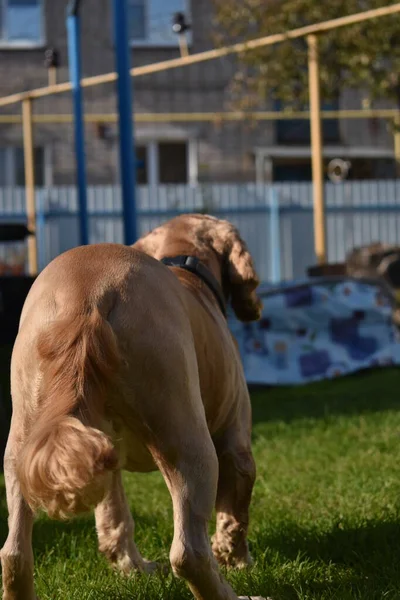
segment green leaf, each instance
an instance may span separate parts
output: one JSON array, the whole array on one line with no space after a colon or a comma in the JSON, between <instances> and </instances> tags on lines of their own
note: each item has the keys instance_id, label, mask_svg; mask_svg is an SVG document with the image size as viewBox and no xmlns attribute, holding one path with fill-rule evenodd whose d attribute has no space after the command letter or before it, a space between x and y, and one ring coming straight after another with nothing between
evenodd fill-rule
<instances>
[{"instance_id":1,"label":"green leaf","mask_svg":"<svg viewBox=\"0 0 400 600\"><path fill-rule=\"evenodd\" d=\"M400 18L394 15L338 29L320 36L321 95L324 102L336 98L341 87L363 89L365 96L373 100L390 100L400 106ZM215 11L215 41L221 45L287 31L308 24L316 23L396 3L385 0L336 0L332 3L319 0L284 0L280 2L261 0L213 0ZM235 92L232 102L236 108L270 108L270 100L276 98L293 108L305 106L308 101L307 45L305 40L292 40L278 45L244 53L237 57L237 75L234 86Z\"/></svg>"}]
</instances>

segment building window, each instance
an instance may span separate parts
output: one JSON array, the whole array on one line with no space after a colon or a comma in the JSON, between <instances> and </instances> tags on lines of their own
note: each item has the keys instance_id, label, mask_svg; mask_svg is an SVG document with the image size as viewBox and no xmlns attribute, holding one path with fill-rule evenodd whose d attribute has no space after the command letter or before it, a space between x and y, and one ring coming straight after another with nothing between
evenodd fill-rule
<instances>
[{"instance_id":1,"label":"building window","mask_svg":"<svg viewBox=\"0 0 400 600\"><path fill-rule=\"evenodd\" d=\"M277 143L282 144L286 144L309 145L311 141L310 124L309 120L299 119L287 119L276 121L276 135ZM340 128L338 119L323 119L322 124L323 141L326 143L340 143ZM338 100L334 102L322 104L322 110L338 110L339 106ZM278 100L275 104L275 111L282 111L282 103ZM304 107L303 110L308 110L308 107Z\"/></svg>"},{"instance_id":2,"label":"building window","mask_svg":"<svg viewBox=\"0 0 400 600\"><path fill-rule=\"evenodd\" d=\"M23 187L25 184L25 173L23 149L20 147L0 147L0 187ZM35 166L35 182L38 187L43 187L46 183L46 153L44 147L37 147L34 152Z\"/></svg>"},{"instance_id":3,"label":"building window","mask_svg":"<svg viewBox=\"0 0 400 600\"><path fill-rule=\"evenodd\" d=\"M128 0L128 13L130 37L132 45L159 46L177 46L179 43L178 37L172 30L172 22L174 14L178 12L183 12L188 16L189 0Z\"/></svg>"},{"instance_id":4,"label":"building window","mask_svg":"<svg viewBox=\"0 0 400 600\"><path fill-rule=\"evenodd\" d=\"M347 180L366 180L389 179L395 179L396 175L396 165L394 159L388 159L350 158L351 165ZM286 159L274 159L273 164L273 182L312 182L312 172L311 159L305 158L288 158ZM331 159L326 157L323 162L324 168L324 177L325 181L329 181L328 175L328 166Z\"/></svg>"},{"instance_id":5,"label":"building window","mask_svg":"<svg viewBox=\"0 0 400 600\"><path fill-rule=\"evenodd\" d=\"M137 165L136 176L136 180L137 184L142 185L148 185L148 151L147 146L143 145L145 146L140 146L136 147L136 157Z\"/></svg>"},{"instance_id":6,"label":"building window","mask_svg":"<svg viewBox=\"0 0 400 600\"><path fill-rule=\"evenodd\" d=\"M186 142L160 142L158 146L159 174L159 180L160 184L184 184L188 183L188 158L187 154L188 150Z\"/></svg>"},{"instance_id":7,"label":"building window","mask_svg":"<svg viewBox=\"0 0 400 600\"><path fill-rule=\"evenodd\" d=\"M14 45L37 45L43 43L43 0L0 0L0 43Z\"/></svg>"},{"instance_id":8,"label":"building window","mask_svg":"<svg viewBox=\"0 0 400 600\"><path fill-rule=\"evenodd\" d=\"M34 149L34 158L35 180L36 186L41 187L44 185L45 159L44 154L44 150L41 146ZM25 174L24 153L22 148L14 148L15 156L15 186L25 186Z\"/></svg>"},{"instance_id":9,"label":"building window","mask_svg":"<svg viewBox=\"0 0 400 600\"><path fill-rule=\"evenodd\" d=\"M0 187L4 187L6 185L7 177L7 152L5 148L0 148Z\"/></svg>"},{"instance_id":10,"label":"building window","mask_svg":"<svg viewBox=\"0 0 400 600\"><path fill-rule=\"evenodd\" d=\"M312 179L312 174L311 159L294 159L288 159L274 160L273 165L273 182L310 182Z\"/></svg>"},{"instance_id":11,"label":"building window","mask_svg":"<svg viewBox=\"0 0 400 600\"><path fill-rule=\"evenodd\" d=\"M132 41L142 41L146 40L146 0L130 0L128 4L128 16L130 37Z\"/></svg>"},{"instance_id":12,"label":"building window","mask_svg":"<svg viewBox=\"0 0 400 600\"><path fill-rule=\"evenodd\" d=\"M195 140L172 140L165 139L161 140L151 140L140 142L136 147L136 159L137 163L136 178L138 185L150 186L179 185L196 184L198 177L198 167L197 144Z\"/></svg>"}]
</instances>

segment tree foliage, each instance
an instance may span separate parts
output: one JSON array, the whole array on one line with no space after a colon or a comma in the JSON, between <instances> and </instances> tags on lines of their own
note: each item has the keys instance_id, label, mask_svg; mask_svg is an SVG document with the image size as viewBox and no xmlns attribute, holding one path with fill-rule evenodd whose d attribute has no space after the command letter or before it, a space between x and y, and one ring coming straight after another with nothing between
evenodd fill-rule
<instances>
[{"instance_id":1,"label":"tree foliage","mask_svg":"<svg viewBox=\"0 0 400 600\"><path fill-rule=\"evenodd\" d=\"M381 100L393 101L400 106L400 14L390 16L335 30L319 36L322 97L324 101L334 100L342 89L349 88L362 89L368 101ZM213 0L215 7L215 33L217 43L228 44L240 40L246 40L277 33L375 8L396 4L388 0L274 0ZM241 100L242 108L264 107L267 99L277 98L294 109L307 105L308 95L307 43L303 38L244 53L238 57L238 69L234 78L232 90L232 99Z\"/></svg>"}]
</instances>

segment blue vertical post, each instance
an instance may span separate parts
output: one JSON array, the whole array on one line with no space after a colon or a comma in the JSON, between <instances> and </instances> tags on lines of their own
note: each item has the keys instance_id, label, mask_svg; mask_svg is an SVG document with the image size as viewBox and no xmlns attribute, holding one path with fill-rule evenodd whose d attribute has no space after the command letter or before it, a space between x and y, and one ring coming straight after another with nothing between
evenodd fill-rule
<instances>
[{"instance_id":1,"label":"blue vertical post","mask_svg":"<svg viewBox=\"0 0 400 600\"><path fill-rule=\"evenodd\" d=\"M79 0L71 0L68 6L67 13L67 21L69 66L70 78L72 85L75 140L75 148L77 175L77 180L79 213L80 243L86 246L89 242L89 233L87 203L86 168L85 141L85 135L83 109L83 103L81 83L81 62L80 31Z\"/></svg>"},{"instance_id":2,"label":"blue vertical post","mask_svg":"<svg viewBox=\"0 0 400 600\"><path fill-rule=\"evenodd\" d=\"M36 227L36 236L38 248L38 257L39 273L45 268L47 256L46 255L46 242L45 238L46 232L46 219L44 209L44 200L43 195L41 192L37 197L37 204Z\"/></svg>"},{"instance_id":3,"label":"blue vertical post","mask_svg":"<svg viewBox=\"0 0 400 600\"><path fill-rule=\"evenodd\" d=\"M112 0L114 11L114 35L116 51L116 70L118 74L117 90L118 94L119 129L120 161L120 174L121 178L124 227L124 243L131 246L137 239L137 223L135 186L136 188L136 166L134 140L133 114L133 85L130 73L130 48L128 30L128 16L126 0Z\"/></svg>"},{"instance_id":4,"label":"blue vertical post","mask_svg":"<svg viewBox=\"0 0 400 600\"><path fill-rule=\"evenodd\" d=\"M269 214L270 226L270 262L271 268L270 272L271 282L275 284L280 283L282 278L281 275L281 250L280 221L279 198L277 190L271 185L269 195L269 206L270 210Z\"/></svg>"}]
</instances>

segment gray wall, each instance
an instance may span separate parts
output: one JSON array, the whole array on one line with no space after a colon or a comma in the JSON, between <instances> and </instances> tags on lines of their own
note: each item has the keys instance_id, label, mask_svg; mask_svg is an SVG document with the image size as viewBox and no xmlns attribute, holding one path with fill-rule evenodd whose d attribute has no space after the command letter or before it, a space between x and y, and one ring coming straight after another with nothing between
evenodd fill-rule
<instances>
[{"instance_id":1,"label":"gray wall","mask_svg":"<svg viewBox=\"0 0 400 600\"><path fill-rule=\"evenodd\" d=\"M135 111L140 112L215 112L229 109L230 92L229 83L236 67L233 59L224 59L135 79ZM208 124L204 123L155 125L157 131L168 130L198 139L200 174L204 180L221 181L253 181L255 176L252 155L255 147L274 145L274 125L267 122L254 123ZM114 70L114 53L111 31L110 0L84 0L82 17L82 42L83 76L90 76ZM1 49L0 54L0 96L47 85L47 74L43 64L43 50L23 50ZM59 125L37 125L35 131L36 144L50 147L55 185L74 183L73 127L69 124ZM89 184L115 183L118 177L117 130L116 125L110 126L110 141L103 141L98 138L96 126L92 124L86 127ZM392 141L383 122L343 121L341 125L342 145L349 146L392 147ZM68 81L65 17L65 0L45 0L47 45L59 49L62 66L59 71L59 81ZM211 28L212 23L211 0L196 0L191 2L192 21L194 25L191 52L198 52L212 47ZM116 97L113 83L85 90L85 108L88 113L108 113L116 111ZM132 54L133 65L141 65L179 56L178 48L135 48ZM36 101L35 109L38 114L73 112L69 93ZM0 145L22 145L22 126L0 125ZM362 94L344 93L341 102L342 108L361 108ZM145 135L149 127L137 125L138 136ZM19 105L0 112L20 112Z\"/></svg>"}]
</instances>

